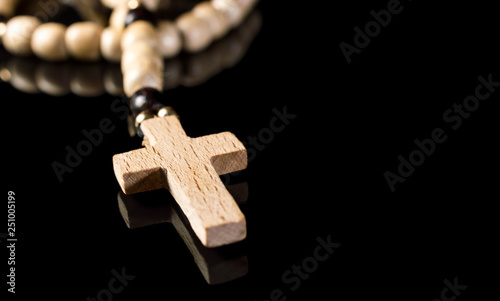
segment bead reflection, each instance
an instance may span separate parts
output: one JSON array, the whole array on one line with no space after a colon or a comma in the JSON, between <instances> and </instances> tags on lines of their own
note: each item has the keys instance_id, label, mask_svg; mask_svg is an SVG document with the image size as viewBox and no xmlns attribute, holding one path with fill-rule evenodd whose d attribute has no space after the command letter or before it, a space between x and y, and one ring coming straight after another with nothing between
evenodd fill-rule
<instances>
[{"instance_id":1,"label":"bead reflection","mask_svg":"<svg viewBox=\"0 0 500 301\"><path fill-rule=\"evenodd\" d=\"M156 191L131 195L125 195L121 190L118 194L118 204L120 212L126 224L130 229L134 229L167 222L172 223L176 230L179 234L192 254L198 267L208 284L212 285L224 283L231 281L244 276L248 273L248 260L243 247L244 242L217 248L208 248L204 247L197 237L184 214L167 191ZM228 186L227 188L237 203L241 205L247 201L248 195L248 187L247 183L241 183Z\"/></svg>"},{"instance_id":2,"label":"bead reflection","mask_svg":"<svg viewBox=\"0 0 500 301\"><path fill-rule=\"evenodd\" d=\"M107 62L85 63L70 61L58 63L52 63L33 58L16 57L6 54L0 56L0 79L11 84L15 88L23 92L32 94L41 93L59 97L72 93L82 97L95 97L106 93L117 97L123 94L123 76L119 65ZM251 43L261 28L261 14L257 11L253 11L241 25L222 39L216 42L203 52L192 54L186 54L165 60L164 64L163 83L164 91L181 86L191 87L201 84L226 69L234 66L242 59Z\"/></svg>"}]
</instances>

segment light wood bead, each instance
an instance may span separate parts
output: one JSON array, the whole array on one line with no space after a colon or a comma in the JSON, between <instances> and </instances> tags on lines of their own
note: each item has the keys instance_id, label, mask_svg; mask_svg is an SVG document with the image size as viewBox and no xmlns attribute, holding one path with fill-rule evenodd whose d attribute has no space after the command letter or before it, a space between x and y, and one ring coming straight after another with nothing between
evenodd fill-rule
<instances>
[{"instance_id":1,"label":"light wood bead","mask_svg":"<svg viewBox=\"0 0 500 301\"><path fill-rule=\"evenodd\" d=\"M124 30L122 38L122 44L121 42L122 49L126 49L136 43L140 41L145 42L149 44L153 47L157 47L157 36L155 27L149 22L141 20L132 23Z\"/></svg>"},{"instance_id":2,"label":"light wood bead","mask_svg":"<svg viewBox=\"0 0 500 301\"><path fill-rule=\"evenodd\" d=\"M206 1L200 3L194 7L193 12L194 16L199 17L197 18L205 19L208 23L210 27L212 33L215 39L221 38L223 36L228 32L230 28L228 20L224 14L220 10L216 10L213 6L211 2Z\"/></svg>"},{"instance_id":3,"label":"light wood bead","mask_svg":"<svg viewBox=\"0 0 500 301\"><path fill-rule=\"evenodd\" d=\"M161 4L162 0L141 0L141 4L145 6L149 11L153 12L157 11ZM162 1L165 2L170 2L168 1Z\"/></svg>"},{"instance_id":4,"label":"light wood bead","mask_svg":"<svg viewBox=\"0 0 500 301\"><path fill-rule=\"evenodd\" d=\"M113 9L119 6L121 6L127 3L130 0L101 0L102 4L107 7Z\"/></svg>"},{"instance_id":5,"label":"light wood bead","mask_svg":"<svg viewBox=\"0 0 500 301\"><path fill-rule=\"evenodd\" d=\"M255 0L236 0L236 1L240 6L244 10L248 12L248 10L250 10L255 5L257 1Z\"/></svg>"},{"instance_id":6,"label":"light wood bead","mask_svg":"<svg viewBox=\"0 0 500 301\"><path fill-rule=\"evenodd\" d=\"M49 61L60 61L68 59L68 53L65 44L65 40L66 26L58 23L46 23L37 27L32 36L31 41L31 47L34 54L40 58Z\"/></svg>"},{"instance_id":7,"label":"light wood bead","mask_svg":"<svg viewBox=\"0 0 500 301\"><path fill-rule=\"evenodd\" d=\"M176 56L182 49L182 42L181 37L179 31L175 25L175 24L169 21L163 21L158 22L157 28L158 42L158 47L160 52L162 56L166 58L170 58Z\"/></svg>"},{"instance_id":8,"label":"light wood bead","mask_svg":"<svg viewBox=\"0 0 500 301\"><path fill-rule=\"evenodd\" d=\"M225 15L228 20L229 24L231 28L236 27L243 19L245 15L245 12L236 0L212 0L213 7Z\"/></svg>"},{"instance_id":9,"label":"light wood bead","mask_svg":"<svg viewBox=\"0 0 500 301\"><path fill-rule=\"evenodd\" d=\"M161 72L150 70L136 69L138 70L129 70L124 76L124 91L128 98L130 97L138 90L145 87L150 87L155 89L161 92L163 91L163 77Z\"/></svg>"},{"instance_id":10,"label":"light wood bead","mask_svg":"<svg viewBox=\"0 0 500 301\"><path fill-rule=\"evenodd\" d=\"M119 62L122 56L121 39L122 35L122 31L113 27L108 27L103 30L101 35L100 50L103 57L107 60L113 62Z\"/></svg>"},{"instance_id":11,"label":"light wood bead","mask_svg":"<svg viewBox=\"0 0 500 301\"><path fill-rule=\"evenodd\" d=\"M13 16L17 6L18 0L1 0L0 3L0 14L8 18L12 17Z\"/></svg>"},{"instance_id":12,"label":"light wood bead","mask_svg":"<svg viewBox=\"0 0 500 301\"><path fill-rule=\"evenodd\" d=\"M28 16L17 16L10 19L7 23L7 27L4 35L2 39L3 44L6 50L15 55L22 56L27 56L32 54L31 45L31 39L32 35L35 30L41 23L36 17Z\"/></svg>"},{"instance_id":13,"label":"light wood bead","mask_svg":"<svg viewBox=\"0 0 500 301\"><path fill-rule=\"evenodd\" d=\"M152 57L138 57L132 64L128 65L124 71L122 71L122 73L124 77L132 73L137 71L138 72L146 73L150 71L156 74L162 74L164 65L163 60L159 61L156 58Z\"/></svg>"},{"instance_id":14,"label":"light wood bead","mask_svg":"<svg viewBox=\"0 0 500 301\"><path fill-rule=\"evenodd\" d=\"M114 9L110 16L109 23L110 26L119 30L123 30L125 25L125 18L129 11L129 9L125 2L124 4L119 5L115 8Z\"/></svg>"},{"instance_id":15,"label":"light wood bead","mask_svg":"<svg viewBox=\"0 0 500 301\"><path fill-rule=\"evenodd\" d=\"M100 39L103 29L101 25L91 22L78 22L69 26L66 32L65 39L66 47L70 55L76 59L84 61L97 61L101 58Z\"/></svg>"},{"instance_id":16,"label":"light wood bead","mask_svg":"<svg viewBox=\"0 0 500 301\"><path fill-rule=\"evenodd\" d=\"M200 51L204 49L210 44L213 39L213 36L209 25L207 21L203 19L195 17L191 12L182 15L176 20L176 24L183 36L184 45L184 49L189 52L196 52Z\"/></svg>"},{"instance_id":17,"label":"light wood bead","mask_svg":"<svg viewBox=\"0 0 500 301\"><path fill-rule=\"evenodd\" d=\"M158 65L163 64L163 59L157 48L153 47L146 42L139 42L132 45L124 50L121 60L121 68L122 72L128 71L128 67L134 64L138 59L146 57L151 59L155 61Z\"/></svg>"}]
</instances>

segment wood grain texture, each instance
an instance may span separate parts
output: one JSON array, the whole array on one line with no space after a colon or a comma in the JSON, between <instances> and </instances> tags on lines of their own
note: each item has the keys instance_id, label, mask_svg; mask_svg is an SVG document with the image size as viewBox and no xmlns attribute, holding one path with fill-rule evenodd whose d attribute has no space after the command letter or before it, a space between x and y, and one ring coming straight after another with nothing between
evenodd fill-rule
<instances>
[{"instance_id":1,"label":"wood grain texture","mask_svg":"<svg viewBox=\"0 0 500 301\"><path fill-rule=\"evenodd\" d=\"M113 156L113 162L115 174L124 193L129 194L165 188L169 190L187 217L194 231L204 245L208 247L216 247L236 242L242 240L246 237L246 220L236 203L220 179L219 175L237 171L247 167L247 154L244 145L231 133L227 132L196 138L191 138L186 135L177 117L173 116L162 117L143 121L141 128L145 136L144 141L145 148Z\"/></svg>"}]
</instances>

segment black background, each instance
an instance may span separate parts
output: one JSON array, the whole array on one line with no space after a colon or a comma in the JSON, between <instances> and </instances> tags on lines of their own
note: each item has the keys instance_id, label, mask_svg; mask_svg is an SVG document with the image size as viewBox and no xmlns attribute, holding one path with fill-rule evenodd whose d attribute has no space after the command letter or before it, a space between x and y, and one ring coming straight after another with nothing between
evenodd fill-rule
<instances>
[{"instance_id":1,"label":"black background","mask_svg":"<svg viewBox=\"0 0 500 301\"><path fill-rule=\"evenodd\" d=\"M498 211L495 205L498 201L498 91L487 100L455 131L444 122L442 113L474 92L480 75L500 81L500 19L492 4L472 2L401 1L404 8L348 65L338 45L343 41L353 44L355 26L362 27L373 19L369 11L386 8L388 1L295 2L263 1L257 6L263 17L263 27L240 63L199 86L166 91L164 103L175 107L188 134L193 137L229 130L244 141L268 126L276 108L298 116L261 151L237 180L249 182L249 200L242 208L248 223L248 237L244 244L250 267L247 276L215 287L207 284L175 229L167 223L129 231L119 212L116 198L119 188L112 171L112 155L140 147L140 140L129 138L126 123L109 109L116 97L81 98L74 95L57 97L19 92L6 83L0 85L3 109L4 191L15 190L17 203L16 298L31 294L52 300L85 300L107 287L113 269L120 271L123 267L136 278L112 300L269 300L272 290L281 289L288 300L357 300L370 297L387 300L433 300L439 298L447 279L468 287L456 300L479 300L498 296ZM66 145L74 146L83 138L81 130L96 128L102 118L111 118L117 128L60 184L50 164L64 160ZM396 192L391 192L382 174L387 171L397 172L399 154L405 157L416 148L413 140L430 138L432 129L443 127L448 137L404 183L396 184ZM294 291L282 281L283 273L313 254L318 237L329 237L341 246ZM6 280L1 280L3 291L7 291Z\"/></svg>"}]
</instances>

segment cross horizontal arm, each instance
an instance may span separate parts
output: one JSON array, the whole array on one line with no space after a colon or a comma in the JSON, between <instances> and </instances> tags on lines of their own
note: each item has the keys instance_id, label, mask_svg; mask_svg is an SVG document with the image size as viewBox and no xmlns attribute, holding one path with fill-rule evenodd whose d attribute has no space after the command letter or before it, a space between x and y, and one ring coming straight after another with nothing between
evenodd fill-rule
<instances>
[{"instance_id":1,"label":"cross horizontal arm","mask_svg":"<svg viewBox=\"0 0 500 301\"><path fill-rule=\"evenodd\" d=\"M211 163L218 174L221 175L245 169L247 166L247 152L245 147L238 139L235 135L229 132L224 132L222 133L205 136L193 139L198 148L204 149L204 150L209 157Z\"/></svg>"},{"instance_id":2,"label":"cross horizontal arm","mask_svg":"<svg viewBox=\"0 0 500 301\"><path fill-rule=\"evenodd\" d=\"M161 157L151 149L145 148L136 150L116 155L113 158L113 162L115 175L122 189L125 194L131 194L153 190L165 188L168 186L165 172L161 166Z\"/></svg>"}]
</instances>

